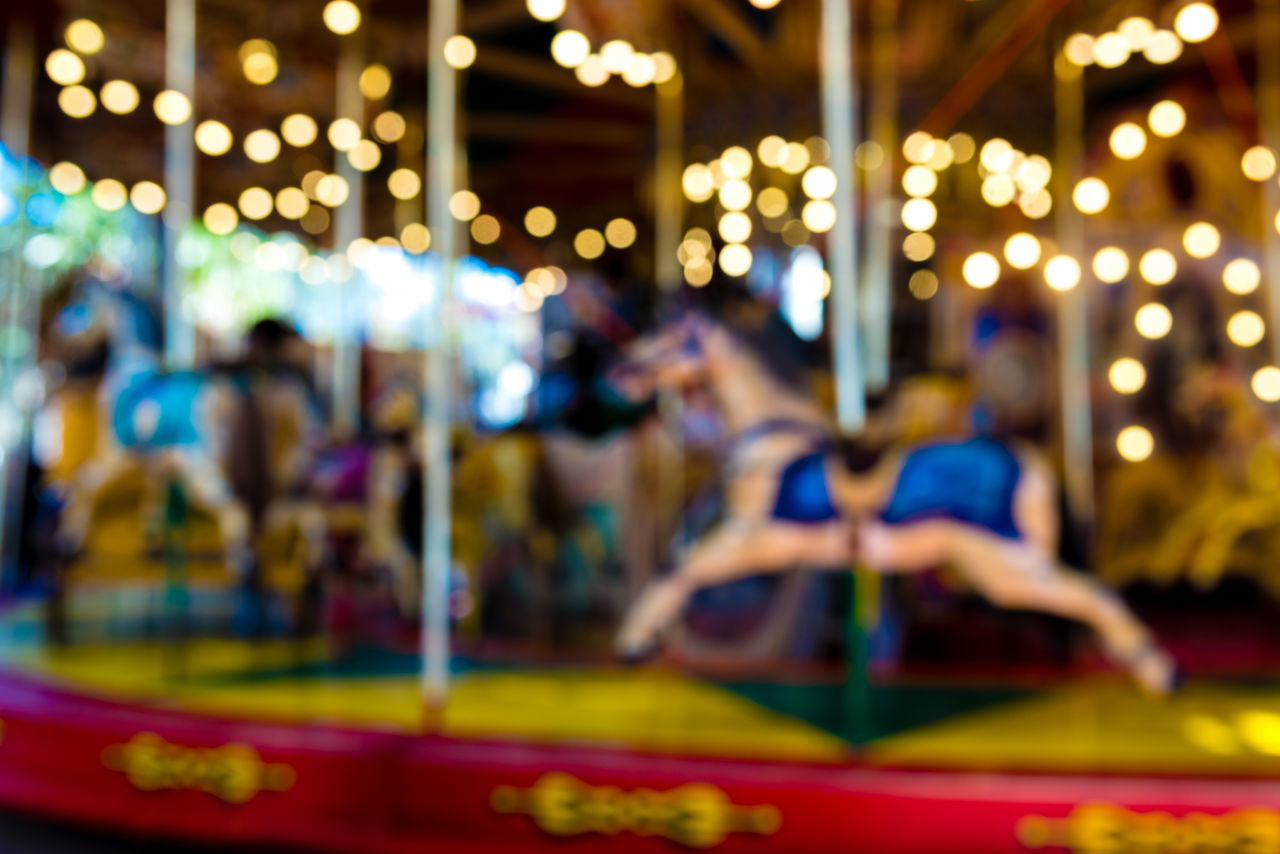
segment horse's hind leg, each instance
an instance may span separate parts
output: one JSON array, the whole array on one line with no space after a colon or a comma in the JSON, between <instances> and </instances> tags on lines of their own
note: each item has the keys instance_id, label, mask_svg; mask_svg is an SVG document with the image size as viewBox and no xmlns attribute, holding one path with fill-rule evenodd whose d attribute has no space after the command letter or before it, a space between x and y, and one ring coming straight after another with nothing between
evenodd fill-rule
<instances>
[{"instance_id":1,"label":"horse's hind leg","mask_svg":"<svg viewBox=\"0 0 1280 854\"><path fill-rule=\"evenodd\" d=\"M838 522L808 525L773 522L748 523L728 521L695 543L687 561L674 572L650 585L631 608L616 639L615 647L624 657L638 657L651 651L661 633L678 618L691 597L700 589L756 574L782 572L794 566L839 567L854 558L849 525Z\"/></svg>"},{"instance_id":2,"label":"horse's hind leg","mask_svg":"<svg viewBox=\"0 0 1280 854\"><path fill-rule=\"evenodd\" d=\"M267 624L265 593L261 569L255 557L252 540L253 530L248 509L235 495L222 469L206 454L197 449L178 449L171 454L172 469L195 506L214 515L219 528L227 567L238 588L241 598L237 604L235 622L244 633L259 636L265 631Z\"/></svg>"}]
</instances>

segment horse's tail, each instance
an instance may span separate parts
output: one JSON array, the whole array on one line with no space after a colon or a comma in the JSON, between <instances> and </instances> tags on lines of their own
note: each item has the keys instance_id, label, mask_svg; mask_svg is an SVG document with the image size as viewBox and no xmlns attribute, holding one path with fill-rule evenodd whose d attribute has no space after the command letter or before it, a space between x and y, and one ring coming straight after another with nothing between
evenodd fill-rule
<instances>
[{"instance_id":1,"label":"horse's tail","mask_svg":"<svg viewBox=\"0 0 1280 854\"><path fill-rule=\"evenodd\" d=\"M268 446L270 440L268 422L251 383L238 390L231 418L227 465L229 480L236 495L245 503L255 532L259 529L273 493L272 470Z\"/></svg>"}]
</instances>

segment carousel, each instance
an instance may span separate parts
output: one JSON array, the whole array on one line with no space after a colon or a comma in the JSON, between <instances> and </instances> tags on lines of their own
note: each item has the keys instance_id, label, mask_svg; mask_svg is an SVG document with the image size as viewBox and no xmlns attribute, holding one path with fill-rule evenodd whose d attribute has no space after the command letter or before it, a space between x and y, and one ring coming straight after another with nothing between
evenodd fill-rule
<instances>
[{"instance_id":1,"label":"carousel","mask_svg":"<svg viewBox=\"0 0 1280 854\"><path fill-rule=\"evenodd\" d=\"M4 10L0 124L0 809L182 845L333 852L474 851L1260 852L1280 850L1280 571L1280 178L1280 3L1023 0L419 0L60 0Z\"/></svg>"}]
</instances>

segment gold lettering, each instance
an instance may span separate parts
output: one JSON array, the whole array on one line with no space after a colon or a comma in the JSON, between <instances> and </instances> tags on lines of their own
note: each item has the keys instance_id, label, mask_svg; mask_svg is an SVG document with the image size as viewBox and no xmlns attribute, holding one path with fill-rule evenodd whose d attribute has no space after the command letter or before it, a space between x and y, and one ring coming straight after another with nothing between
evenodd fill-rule
<instances>
[{"instance_id":1,"label":"gold lettering","mask_svg":"<svg viewBox=\"0 0 1280 854\"><path fill-rule=\"evenodd\" d=\"M174 790L193 790L205 792L229 803L246 803L263 790L282 791L291 787L295 779L293 769L286 765L264 763L254 747L236 742L216 748L192 748L169 743L154 733L139 733L126 744L109 746L103 753L103 763L107 768L122 772L134 787L143 791Z\"/></svg>"}]
</instances>

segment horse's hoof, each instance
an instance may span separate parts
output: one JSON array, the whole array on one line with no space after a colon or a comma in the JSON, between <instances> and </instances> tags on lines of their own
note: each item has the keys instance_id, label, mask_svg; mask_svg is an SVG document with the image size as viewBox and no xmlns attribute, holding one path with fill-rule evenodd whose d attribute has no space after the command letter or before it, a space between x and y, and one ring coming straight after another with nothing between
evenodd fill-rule
<instances>
[{"instance_id":1,"label":"horse's hoof","mask_svg":"<svg viewBox=\"0 0 1280 854\"><path fill-rule=\"evenodd\" d=\"M238 587L235 593L232 618L232 629L237 635L250 639L257 639L266 635L268 624L266 595L260 586L252 582L245 582Z\"/></svg>"},{"instance_id":2,"label":"horse's hoof","mask_svg":"<svg viewBox=\"0 0 1280 854\"><path fill-rule=\"evenodd\" d=\"M1182 687L1185 681L1185 673L1171 655L1162 649L1153 645L1143 650L1132 660L1130 668L1132 675L1144 692L1152 696L1162 698L1170 697Z\"/></svg>"},{"instance_id":3,"label":"horse's hoof","mask_svg":"<svg viewBox=\"0 0 1280 854\"><path fill-rule=\"evenodd\" d=\"M655 640L647 643L624 645L620 645L615 648L615 657L619 663L628 666L638 666L656 659L662 651L662 645Z\"/></svg>"}]
</instances>

